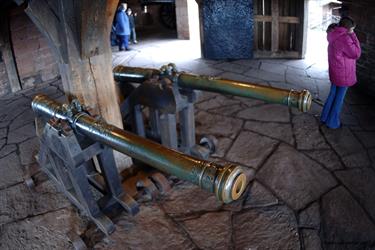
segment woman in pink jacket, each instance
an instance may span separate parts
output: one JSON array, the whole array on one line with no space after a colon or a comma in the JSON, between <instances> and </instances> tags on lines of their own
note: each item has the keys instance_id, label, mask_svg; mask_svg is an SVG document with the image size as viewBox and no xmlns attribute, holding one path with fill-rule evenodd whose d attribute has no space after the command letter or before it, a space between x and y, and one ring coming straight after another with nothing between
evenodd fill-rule
<instances>
[{"instance_id":1,"label":"woman in pink jacket","mask_svg":"<svg viewBox=\"0 0 375 250\"><path fill-rule=\"evenodd\" d=\"M340 127L340 113L344 100L347 89L356 83L356 60L360 57L361 51L360 44L354 31L355 25L354 21L348 17L342 17L338 26L328 31L327 38L329 43L328 48L329 74L331 85L330 93L325 103L321 116L321 121L326 124L327 127L335 129Z\"/></svg>"}]
</instances>

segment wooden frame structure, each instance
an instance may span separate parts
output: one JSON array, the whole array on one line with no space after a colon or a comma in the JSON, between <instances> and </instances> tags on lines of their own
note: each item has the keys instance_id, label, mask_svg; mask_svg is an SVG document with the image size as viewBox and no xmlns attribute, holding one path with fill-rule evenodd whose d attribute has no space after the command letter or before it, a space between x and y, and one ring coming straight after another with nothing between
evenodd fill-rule
<instances>
[{"instance_id":1,"label":"wooden frame structure","mask_svg":"<svg viewBox=\"0 0 375 250\"><path fill-rule=\"evenodd\" d=\"M304 45L306 38L305 30L306 22L305 14L307 3L305 0L254 0L254 19L255 23L254 28L254 58L302 58L304 55Z\"/></svg>"}]
</instances>

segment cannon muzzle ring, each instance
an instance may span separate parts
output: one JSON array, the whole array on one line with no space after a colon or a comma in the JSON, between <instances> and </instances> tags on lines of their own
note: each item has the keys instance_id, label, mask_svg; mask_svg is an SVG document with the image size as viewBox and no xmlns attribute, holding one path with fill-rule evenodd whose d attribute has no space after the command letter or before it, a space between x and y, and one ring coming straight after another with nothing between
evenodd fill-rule
<instances>
[{"instance_id":1,"label":"cannon muzzle ring","mask_svg":"<svg viewBox=\"0 0 375 250\"><path fill-rule=\"evenodd\" d=\"M245 174L243 168L236 166L232 165L228 165L224 167L217 177L217 180L215 184L215 193L218 199L225 203L229 203L238 199L239 199L245 190L247 183L247 179Z\"/></svg>"}]
</instances>

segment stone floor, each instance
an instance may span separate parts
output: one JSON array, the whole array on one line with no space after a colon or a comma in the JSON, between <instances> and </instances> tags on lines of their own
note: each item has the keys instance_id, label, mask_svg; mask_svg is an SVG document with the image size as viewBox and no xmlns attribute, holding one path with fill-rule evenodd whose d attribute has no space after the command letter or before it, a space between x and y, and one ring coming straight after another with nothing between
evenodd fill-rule
<instances>
[{"instance_id":1,"label":"stone floor","mask_svg":"<svg viewBox=\"0 0 375 250\"><path fill-rule=\"evenodd\" d=\"M331 130L320 124L318 117L321 110L319 103L325 100L329 89L329 83L325 66L309 60L254 60L214 61L198 59L188 53L182 54L181 49L189 52L189 42L168 39L161 41L151 40L135 46L131 52L113 52L114 64L123 63L135 66L158 67L173 60L181 70L238 80L249 81L277 87L300 89L307 88L312 92L316 100L311 111L304 114L290 108L260 101L204 92L196 106L196 128L199 135L207 134L214 135L218 140L218 148L212 159L218 162L229 161L245 167L254 177L242 199L228 206L216 201L214 196L186 182L177 182L168 194L155 201L142 203L140 213L134 217L124 215L116 219L116 232L99 242L91 241L92 248L99 249L375 249L375 102L353 89L349 89L342 116L343 128ZM72 245L66 235L67 231L85 232L88 222L54 187L50 182L46 182L30 191L23 182L28 168L35 164L32 156L38 148L30 103L34 94L42 92L60 101L64 100L59 80L0 99L0 249L71 249Z\"/></svg>"}]
</instances>

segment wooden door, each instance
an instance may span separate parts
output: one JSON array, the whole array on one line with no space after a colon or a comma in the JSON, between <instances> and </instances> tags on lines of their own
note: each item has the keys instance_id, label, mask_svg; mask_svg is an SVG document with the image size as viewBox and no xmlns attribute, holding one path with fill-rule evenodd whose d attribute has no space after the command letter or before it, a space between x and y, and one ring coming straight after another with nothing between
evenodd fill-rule
<instances>
[{"instance_id":1,"label":"wooden door","mask_svg":"<svg viewBox=\"0 0 375 250\"><path fill-rule=\"evenodd\" d=\"M303 49L304 33L304 23L306 0L254 0L254 58L302 58L304 53Z\"/></svg>"}]
</instances>

